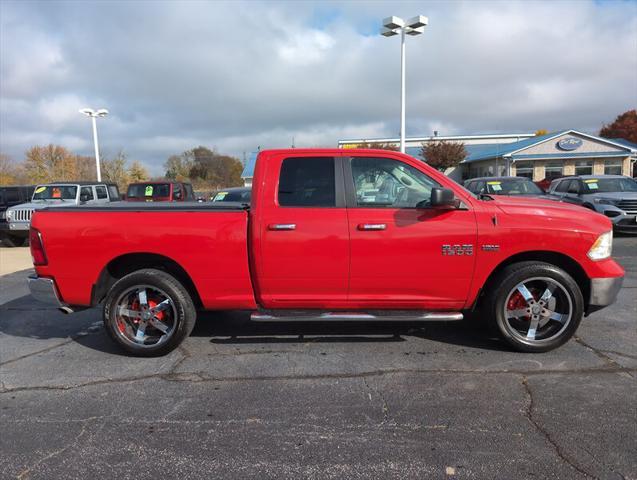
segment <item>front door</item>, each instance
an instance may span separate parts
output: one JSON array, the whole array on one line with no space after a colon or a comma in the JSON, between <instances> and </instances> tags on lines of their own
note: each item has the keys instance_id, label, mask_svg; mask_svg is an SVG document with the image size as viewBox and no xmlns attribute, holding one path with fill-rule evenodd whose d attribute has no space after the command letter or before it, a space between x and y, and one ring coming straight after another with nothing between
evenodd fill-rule
<instances>
[{"instance_id":1,"label":"front door","mask_svg":"<svg viewBox=\"0 0 637 480\"><path fill-rule=\"evenodd\" d=\"M260 196L256 222L260 235L255 244L254 258L256 289L259 303L267 308L303 308L308 309L345 308L347 304L347 290L349 267L349 235L344 197L341 164L335 157L313 157L289 155L285 158L272 158L264 164L270 169L266 177L271 179Z\"/></svg>"},{"instance_id":2,"label":"front door","mask_svg":"<svg viewBox=\"0 0 637 480\"><path fill-rule=\"evenodd\" d=\"M349 301L352 308L407 309L461 309L467 297L474 267L477 230L474 212L464 205L461 209L439 210L428 207L432 188L441 185L416 167L417 161L412 165L395 159L366 157L353 157L344 161L351 249Z\"/></svg>"}]
</instances>

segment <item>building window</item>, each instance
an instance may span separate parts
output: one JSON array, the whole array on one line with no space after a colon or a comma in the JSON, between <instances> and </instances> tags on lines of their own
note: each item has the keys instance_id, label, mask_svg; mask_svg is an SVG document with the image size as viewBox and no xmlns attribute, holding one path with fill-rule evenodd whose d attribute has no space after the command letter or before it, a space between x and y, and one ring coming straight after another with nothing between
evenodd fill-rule
<instances>
[{"instance_id":1,"label":"building window","mask_svg":"<svg viewBox=\"0 0 637 480\"><path fill-rule=\"evenodd\" d=\"M529 161L515 163L516 169L516 177L525 177L531 179L533 178L533 163Z\"/></svg>"},{"instance_id":2,"label":"building window","mask_svg":"<svg viewBox=\"0 0 637 480\"><path fill-rule=\"evenodd\" d=\"M549 180L555 179L563 176L563 166L562 162L558 162L552 161L554 162L547 162L545 166L545 178Z\"/></svg>"},{"instance_id":3,"label":"building window","mask_svg":"<svg viewBox=\"0 0 637 480\"><path fill-rule=\"evenodd\" d=\"M587 161L576 161L575 164L575 175L591 175L593 172L593 161L589 160L585 160Z\"/></svg>"},{"instance_id":4,"label":"building window","mask_svg":"<svg viewBox=\"0 0 637 480\"><path fill-rule=\"evenodd\" d=\"M604 163L604 174L609 175L621 175L622 171L623 163L621 159L614 159L612 160L606 160Z\"/></svg>"}]
</instances>

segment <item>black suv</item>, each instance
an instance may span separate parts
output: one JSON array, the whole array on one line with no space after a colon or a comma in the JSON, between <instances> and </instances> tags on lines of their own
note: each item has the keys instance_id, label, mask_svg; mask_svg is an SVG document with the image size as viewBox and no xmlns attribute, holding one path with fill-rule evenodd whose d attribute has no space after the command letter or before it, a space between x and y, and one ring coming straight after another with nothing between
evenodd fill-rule
<instances>
[{"instance_id":1,"label":"black suv","mask_svg":"<svg viewBox=\"0 0 637 480\"><path fill-rule=\"evenodd\" d=\"M30 186L4 186L0 187L0 239L6 246L20 246L24 244L26 240L25 238L16 236L9 234L9 226L6 219L6 210L10 207L24 203L29 202L36 186L32 185Z\"/></svg>"}]
</instances>

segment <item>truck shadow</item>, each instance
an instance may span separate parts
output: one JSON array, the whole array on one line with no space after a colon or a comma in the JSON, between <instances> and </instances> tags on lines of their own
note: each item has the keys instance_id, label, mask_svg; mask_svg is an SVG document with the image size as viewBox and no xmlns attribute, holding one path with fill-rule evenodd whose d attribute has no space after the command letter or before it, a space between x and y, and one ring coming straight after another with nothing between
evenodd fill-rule
<instances>
[{"instance_id":1,"label":"truck shadow","mask_svg":"<svg viewBox=\"0 0 637 480\"><path fill-rule=\"evenodd\" d=\"M248 312L204 312L199 314L198 322L191 335L197 337L209 337L212 344L239 345L262 344L276 343L281 344L312 343L386 343L407 341L405 337L412 337L459 346L496 351L507 351L506 346L490 334L486 329L457 322L304 322L260 323L250 321Z\"/></svg>"}]
</instances>

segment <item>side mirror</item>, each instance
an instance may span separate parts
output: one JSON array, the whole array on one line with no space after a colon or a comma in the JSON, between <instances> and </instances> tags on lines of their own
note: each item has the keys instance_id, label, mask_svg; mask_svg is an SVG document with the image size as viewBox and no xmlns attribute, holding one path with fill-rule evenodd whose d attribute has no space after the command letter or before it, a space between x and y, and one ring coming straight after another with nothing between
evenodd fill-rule
<instances>
[{"instance_id":1,"label":"side mirror","mask_svg":"<svg viewBox=\"0 0 637 480\"><path fill-rule=\"evenodd\" d=\"M454 194L452 190L445 188L434 187L432 188L430 204L431 208L448 209L456 208L456 202Z\"/></svg>"}]
</instances>

